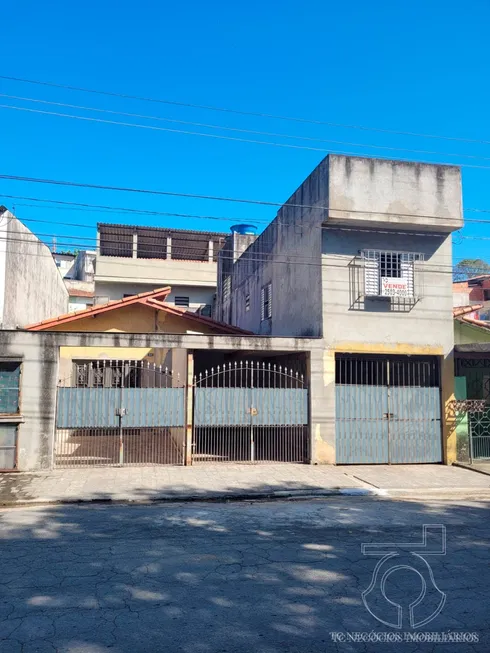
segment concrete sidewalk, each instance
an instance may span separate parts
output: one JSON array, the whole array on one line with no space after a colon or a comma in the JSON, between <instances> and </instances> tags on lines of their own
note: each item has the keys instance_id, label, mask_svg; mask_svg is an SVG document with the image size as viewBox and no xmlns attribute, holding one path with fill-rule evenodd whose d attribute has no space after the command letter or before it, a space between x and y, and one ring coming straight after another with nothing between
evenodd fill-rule
<instances>
[{"instance_id":1,"label":"concrete sidewalk","mask_svg":"<svg viewBox=\"0 0 490 653\"><path fill-rule=\"evenodd\" d=\"M67 502L114 501L143 502L162 500L208 500L271 497L349 494L414 497L490 498L490 477L465 469L440 465L348 466L343 467L278 464L238 465L215 465L187 467L159 466L152 467L94 468L27 473L10 473L0 475L0 505L14 505Z\"/></svg>"}]
</instances>

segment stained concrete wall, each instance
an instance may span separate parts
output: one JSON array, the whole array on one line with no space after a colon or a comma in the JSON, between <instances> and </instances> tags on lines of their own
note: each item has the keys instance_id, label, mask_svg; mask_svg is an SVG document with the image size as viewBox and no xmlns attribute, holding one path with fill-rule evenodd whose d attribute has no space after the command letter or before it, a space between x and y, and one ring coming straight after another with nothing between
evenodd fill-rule
<instances>
[{"instance_id":1,"label":"stained concrete wall","mask_svg":"<svg viewBox=\"0 0 490 653\"><path fill-rule=\"evenodd\" d=\"M35 235L7 210L0 218L0 240L7 239L0 252L0 283L0 293L2 297L3 311L0 320L4 329L27 325L68 312L68 292L49 250Z\"/></svg>"},{"instance_id":2,"label":"stained concrete wall","mask_svg":"<svg viewBox=\"0 0 490 653\"><path fill-rule=\"evenodd\" d=\"M257 239L240 257L233 266L232 281L231 323L256 333L277 336L320 337L322 332L321 287L321 226L326 212L325 207L328 201L328 159L324 159L279 211L277 217ZM272 283L272 319L261 320L261 290L268 283Z\"/></svg>"},{"instance_id":3,"label":"stained concrete wall","mask_svg":"<svg viewBox=\"0 0 490 653\"><path fill-rule=\"evenodd\" d=\"M328 222L371 227L378 226L393 228L406 227L450 232L462 227L462 193L460 168L456 166L429 164L414 162L334 155L329 155L329 201Z\"/></svg>"}]
</instances>

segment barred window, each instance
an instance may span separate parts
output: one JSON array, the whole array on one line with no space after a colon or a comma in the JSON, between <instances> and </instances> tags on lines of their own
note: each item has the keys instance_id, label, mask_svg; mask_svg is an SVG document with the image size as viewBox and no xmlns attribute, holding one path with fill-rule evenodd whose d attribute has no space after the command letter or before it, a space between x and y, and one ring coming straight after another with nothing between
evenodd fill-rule
<instances>
[{"instance_id":1,"label":"barred window","mask_svg":"<svg viewBox=\"0 0 490 653\"><path fill-rule=\"evenodd\" d=\"M398 252L375 250L363 250L362 255L364 262L364 292L366 296L405 297L414 297L415 293L414 266L415 262L423 260L423 254L416 253Z\"/></svg>"}]
</instances>

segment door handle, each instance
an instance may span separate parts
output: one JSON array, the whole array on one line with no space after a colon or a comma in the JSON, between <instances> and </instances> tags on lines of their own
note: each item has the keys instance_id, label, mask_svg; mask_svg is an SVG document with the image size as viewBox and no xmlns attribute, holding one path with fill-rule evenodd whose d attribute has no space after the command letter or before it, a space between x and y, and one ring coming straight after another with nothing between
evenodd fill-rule
<instances>
[{"instance_id":1,"label":"door handle","mask_svg":"<svg viewBox=\"0 0 490 653\"><path fill-rule=\"evenodd\" d=\"M394 418L395 415L393 413L387 412L383 414L383 418L386 419Z\"/></svg>"}]
</instances>

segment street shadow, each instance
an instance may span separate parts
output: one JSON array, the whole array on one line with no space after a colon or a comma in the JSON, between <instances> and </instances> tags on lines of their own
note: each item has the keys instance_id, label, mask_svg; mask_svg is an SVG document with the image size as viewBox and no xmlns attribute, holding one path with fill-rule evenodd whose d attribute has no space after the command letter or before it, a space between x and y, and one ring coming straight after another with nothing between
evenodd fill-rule
<instances>
[{"instance_id":1,"label":"street shadow","mask_svg":"<svg viewBox=\"0 0 490 653\"><path fill-rule=\"evenodd\" d=\"M362 554L361 544L391 542L421 542L423 524L443 524L447 532L447 553L429 558L438 588L448 596L443 610L422 632L476 632L484 648L461 643L450 649L459 651L489 650L487 597L490 532L488 504L484 502L431 502L343 497L330 499L228 503L156 503L149 505L70 505L4 510L0 512L0 650L8 652L59 651L70 653L182 651L186 653L253 652L397 651L400 645L355 641L356 633L402 632L378 621L364 606L361 593L369 586L377 559ZM402 574L389 584L390 598L401 603L420 592L420 579ZM403 652L431 650L411 641L403 645ZM150 492L141 490L141 501L153 498ZM339 641L338 634L355 639Z\"/></svg>"}]
</instances>

